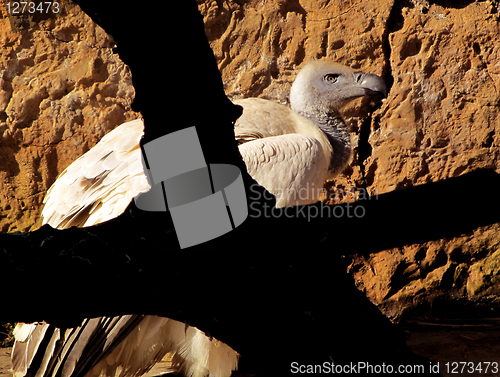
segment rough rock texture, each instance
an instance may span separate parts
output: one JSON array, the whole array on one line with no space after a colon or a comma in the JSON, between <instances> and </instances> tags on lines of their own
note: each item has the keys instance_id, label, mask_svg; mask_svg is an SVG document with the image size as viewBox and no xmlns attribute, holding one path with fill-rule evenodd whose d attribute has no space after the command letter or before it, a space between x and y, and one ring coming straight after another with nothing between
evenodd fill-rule
<instances>
[{"instance_id":1,"label":"rough rock texture","mask_svg":"<svg viewBox=\"0 0 500 377\"><path fill-rule=\"evenodd\" d=\"M123 122L141 116L130 111L130 106L135 94L129 70L112 50L114 42L107 34L76 6L61 6L61 12L57 14L49 13L45 18L29 26L22 17L17 19L4 17L0 20L0 178L2 184L0 199L0 231L26 231L40 226L40 208L45 193L60 172L78 157L98 142L106 132ZM4 16L7 10L1 6Z\"/></svg>"},{"instance_id":2,"label":"rough rock texture","mask_svg":"<svg viewBox=\"0 0 500 377\"><path fill-rule=\"evenodd\" d=\"M414 6L396 8L389 29L388 43L390 68L394 81L388 100L374 116L369 139L371 154L365 161L366 183L381 193L453 177L478 169L493 169L500 174L500 25L498 21L498 7L487 2L463 1L452 7L451 1L448 8L421 1L414 1ZM375 276L366 270L366 264L358 260L355 277L375 303L382 303L394 316L424 300L430 301L443 296L482 302L498 309L500 289L500 262L498 258L500 239L500 225L496 224L478 229L459 238L437 241L396 250L390 250L372 256L368 262L378 272ZM478 187L476 193L464 193L464 200L474 200L491 194L487 187ZM423 218L433 214L414 214Z\"/></svg>"},{"instance_id":3,"label":"rough rock texture","mask_svg":"<svg viewBox=\"0 0 500 377\"><path fill-rule=\"evenodd\" d=\"M457 176L477 169L490 168L500 173L500 30L498 1L462 1L383 0L368 2L316 0L197 0L205 21L206 33L217 60L228 95L232 98L259 96L287 103L290 87L298 68L308 59L327 57L355 68L385 76L390 87L389 98L382 104L372 104L365 100L356 100L342 113L351 128L354 151L350 167L329 187L330 202L354 201L359 194L380 194ZM104 133L124 121L139 117L129 109L134 96L130 73L112 50L113 40L77 8L67 6L64 13L13 31L10 19L1 19L0 82L0 178L4 184L1 189L0 229L4 231L36 229L42 196L60 171L99 140ZM467 302L485 307L500 308L500 224L494 224L457 237L383 251L373 255L354 257L350 269L359 287L390 316L396 318L407 312L421 308L436 308L439 302ZM476 193L464 192L464 202L494 194L479 186ZM428 213L414 213L424 221Z\"/></svg>"},{"instance_id":4,"label":"rough rock texture","mask_svg":"<svg viewBox=\"0 0 500 377\"><path fill-rule=\"evenodd\" d=\"M354 4L350 1L310 1L208 1L198 2L200 11L204 16L207 36L218 62L227 94L231 98L239 98L259 96L287 104L290 87L298 70L304 62L313 58L326 57L358 69L384 76L388 70L385 58L386 25L392 9L392 1L368 2ZM357 196L362 178L358 156L358 135L365 119L358 116L360 107L368 107L360 101L356 101L346 111L346 116L353 131L353 144L355 148L353 162L347 173L348 177L336 182L336 189L327 195L337 201L351 201Z\"/></svg>"},{"instance_id":5,"label":"rough rock texture","mask_svg":"<svg viewBox=\"0 0 500 377\"><path fill-rule=\"evenodd\" d=\"M199 7L205 18L206 32L218 61L228 95L234 97L263 96L285 103L297 68L307 59L327 57L356 68L385 76L391 88L389 98L371 115L369 104L358 101L345 110L344 116L351 127L354 152L351 166L331 185L330 202L351 201L367 192L375 195L456 176L478 169L494 169L500 173L500 28L497 2L462 1L458 2L400 1L355 2L349 1L201 1ZM441 299L479 303L499 309L500 279L500 224L477 229L460 237L384 251L367 257L354 257L350 270L361 289L390 316L397 317L420 306L427 307ZM464 193L464 200L473 200L479 196L492 194L485 186L474 193ZM424 218L433 214L412 214Z\"/></svg>"}]
</instances>

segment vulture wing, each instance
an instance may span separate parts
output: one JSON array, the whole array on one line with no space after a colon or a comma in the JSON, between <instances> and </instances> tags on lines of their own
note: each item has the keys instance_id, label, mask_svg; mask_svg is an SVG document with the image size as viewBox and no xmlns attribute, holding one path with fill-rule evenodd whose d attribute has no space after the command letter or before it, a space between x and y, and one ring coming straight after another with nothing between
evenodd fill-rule
<instances>
[{"instance_id":1,"label":"vulture wing","mask_svg":"<svg viewBox=\"0 0 500 377\"><path fill-rule=\"evenodd\" d=\"M123 124L107 134L91 149L62 172L48 191L44 199L43 223L48 224L55 228L64 229L73 226L81 227L95 225L114 218L122 214L134 197L150 189L142 164L140 142L144 127L142 120L135 120Z\"/></svg>"},{"instance_id":2,"label":"vulture wing","mask_svg":"<svg viewBox=\"0 0 500 377\"><path fill-rule=\"evenodd\" d=\"M248 99L235 100L234 103L243 107L243 113L238 119L235 124L235 134L237 139L246 134L256 133L262 137L268 137L300 132L296 123L293 117L295 113L285 106L278 103L260 98L246 98Z\"/></svg>"},{"instance_id":3,"label":"vulture wing","mask_svg":"<svg viewBox=\"0 0 500 377\"><path fill-rule=\"evenodd\" d=\"M198 329L170 319L153 316L123 316L86 319L76 328L61 329L44 323L18 324L14 333L16 341L12 354L13 369L16 377L25 375L70 377L83 376L90 377L104 375L139 376L145 373L168 353L173 353L175 369L184 371L189 376L229 377L232 371L237 369L238 354L227 345L215 339L210 339ZM81 227L94 225L117 217L125 210L135 196L150 189L142 164L140 143L144 127L142 120L135 120L121 125L103 137L99 143L64 170L49 190L44 200L43 223L61 229L77 226Z\"/></svg>"},{"instance_id":4,"label":"vulture wing","mask_svg":"<svg viewBox=\"0 0 500 377\"><path fill-rule=\"evenodd\" d=\"M22 376L26 375L28 368L32 363L33 359L37 352L43 339L48 327L48 324L39 324L35 323L29 324L19 322L14 330L14 336L16 340L12 354L12 364L16 376Z\"/></svg>"},{"instance_id":5,"label":"vulture wing","mask_svg":"<svg viewBox=\"0 0 500 377\"><path fill-rule=\"evenodd\" d=\"M167 353L174 353L174 364L189 376L227 377L237 368L238 354L227 345L215 339L210 339L201 331L170 319L151 316L122 316L87 319L77 328L61 329L45 324L18 324L12 359L16 376L23 376L34 371L37 376L86 377L100 376L103 372L108 376L137 376L146 372ZM332 151L327 138L316 125L282 105L256 98L235 102L244 106L244 111L234 128L241 154L252 177L277 197L276 207L313 203L317 201L325 180ZM127 207L135 196L150 189L142 164L140 142L144 128L142 120L135 120L121 125L106 135L98 144L63 171L47 193L42 214L45 223L60 229L95 225L119 216Z\"/></svg>"}]
</instances>

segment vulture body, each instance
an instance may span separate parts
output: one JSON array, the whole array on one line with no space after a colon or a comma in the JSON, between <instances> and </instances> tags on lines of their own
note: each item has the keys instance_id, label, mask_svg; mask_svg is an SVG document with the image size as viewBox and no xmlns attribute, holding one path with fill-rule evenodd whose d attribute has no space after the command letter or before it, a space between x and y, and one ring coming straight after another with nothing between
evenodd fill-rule
<instances>
[{"instance_id":1,"label":"vulture body","mask_svg":"<svg viewBox=\"0 0 500 377\"><path fill-rule=\"evenodd\" d=\"M296 77L290 93L291 108L263 99L253 98L234 101L243 107L243 113L235 125L235 135L241 155L251 176L276 197L276 207L310 204L318 201L323 184L337 175L347 164L351 154L349 131L337 111L345 102L360 96L385 95L387 90L382 79L376 75L359 72L329 61L312 61L305 65ZM123 316L86 319L79 328L59 329L47 324L18 324L15 331L16 343L13 350L13 366L16 376L115 376L118 372L122 376L142 375L167 353L172 353L180 371L189 376L213 376L228 377L237 367L238 354L226 344L207 336L199 330L170 319L151 316ZM121 125L106 135L98 144L63 171L49 190L44 200L43 223L61 229L94 225L116 217L124 211L136 195L148 191L150 187L142 166L139 142L143 134L142 120L135 120Z\"/></svg>"},{"instance_id":2,"label":"vulture body","mask_svg":"<svg viewBox=\"0 0 500 377\"><path fill-rule=\"evenodd\" d=\"M248 173L262 186L275 195L277 208L293 205L311 204L319 200L320 193L326 180L335 176L328 173L329 159L333 152L332 148L326 136L319 128L306 118L277 103L258 98L250 98L233 102L243 107L243 113L236 123L235 135L239 143L239 151L246 165ZM269 123L263 122L263 118L272 119Z\"/></svg>"}]
</instances>

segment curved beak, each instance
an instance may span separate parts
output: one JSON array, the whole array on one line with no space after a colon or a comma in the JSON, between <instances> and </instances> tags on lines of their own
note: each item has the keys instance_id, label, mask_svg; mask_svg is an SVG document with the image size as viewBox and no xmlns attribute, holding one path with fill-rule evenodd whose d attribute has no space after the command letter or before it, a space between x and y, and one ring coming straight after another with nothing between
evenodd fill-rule
<instances>
[{"instance_id":1,"label":"curved beak","mask_svg":"<svg viewBox=\"0 0 500 377\"><path fill-rule=\"evenodd\" d=\"M367 95L381 95L385 98L388 94L387 87L384 80L381 77L374 74L359 72L355 73L356 80L359 86L364 89Z\"/></svg>"}]
</instances>

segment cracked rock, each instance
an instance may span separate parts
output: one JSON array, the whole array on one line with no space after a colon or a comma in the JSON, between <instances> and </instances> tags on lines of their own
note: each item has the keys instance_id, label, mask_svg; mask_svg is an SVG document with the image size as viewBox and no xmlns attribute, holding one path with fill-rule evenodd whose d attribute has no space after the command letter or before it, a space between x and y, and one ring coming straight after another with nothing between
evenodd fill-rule
<instances>
[{"instance_id":1,"label":"cracked rock","mask_svg":"<svg viewBox=\"0 0 500 377\"><path fill-rule=\"evenodd\" d=\"M40 207L46 191L61 171L100 140L104 134L121 123L139 117L129 108L135 95L129 70L113 51L114 41L77 6L63 8L60 16L40 21L27 29L15 28L8 18L0 19L1 50L0 54L0 178L2 185L0 231L32 230L40 226Z\"/></svg>"}]
</instances>

